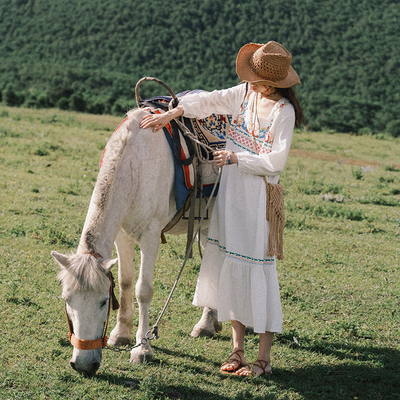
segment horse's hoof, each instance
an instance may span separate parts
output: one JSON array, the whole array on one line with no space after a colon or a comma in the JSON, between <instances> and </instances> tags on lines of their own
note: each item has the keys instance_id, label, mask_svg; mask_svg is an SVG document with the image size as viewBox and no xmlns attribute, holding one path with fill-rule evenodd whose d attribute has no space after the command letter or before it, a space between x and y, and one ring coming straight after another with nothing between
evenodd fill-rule
<instances>
[{"instance_id":1,"label":"horse's hoof","mask_svg":"<svg viewBox=\"0 0 400 400\"><path fill-rule=\"evenodd\" d=\"M215 334L216 333L214 329L200 328L199 328L195 326L191 333L191 336L195 338L201 337L205 337L212 338Z\"/></svg>"},{"instance_id":2,"label":"horse's hoof","mask_svg":"<svg viewBox=\"0 0 400 400\"><path fill-rule=\"evenodd\" d=\"M112 346L126 346L131 344L131 338L129 337L113 337L111 336L108 341L108 344Z\"/></svg>"},{"instance_id":3,"label":"horse's hoof","mask_svg":"<svg viewBox=\"0 0 400 400\"><path fill-rule=\"evenodd\" d=\"M190 336L195 337L212 337L218 332L222 332L222 322L218 322L216 315L216 313L210 312L205 314L205 315L194 327Z\"/></svg>"},{"instance_id":4,"label":"horse's hoof","mask_svg":"<svg viewBox=\"0 0 400 400\"><path fill-rule=\"evenodd\" d=\"M153 352L150 350L140 350L138 351L134 349L131 352L130 362L134 364L138 364L150 362L153 360Z\"/></svg>"}]
</instances>

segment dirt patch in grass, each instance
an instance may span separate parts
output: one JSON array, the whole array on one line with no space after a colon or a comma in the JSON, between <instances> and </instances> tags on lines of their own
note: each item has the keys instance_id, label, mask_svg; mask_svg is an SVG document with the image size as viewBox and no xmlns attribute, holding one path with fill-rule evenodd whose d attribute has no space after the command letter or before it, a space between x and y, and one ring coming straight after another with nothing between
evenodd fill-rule
<instances>
[{"instance_id":1,"label":"dirt patch in grass","mask_svg":"<svg viewBox=\"0 0 400 400\"><path fill-rule=\"evenodd\" d=\"M321 153L291 148L289 152L290 156L305 158L314 159L326 161L336 162L342 164L359 165L366 166L364 165L375 166L379 167L385 164L377 161L359 160L353 158L341 157L336 156L338 155L332 154ZM397 169L400 169L400 164L393 164L392 166Z\"/></svg>"}]
</instances>

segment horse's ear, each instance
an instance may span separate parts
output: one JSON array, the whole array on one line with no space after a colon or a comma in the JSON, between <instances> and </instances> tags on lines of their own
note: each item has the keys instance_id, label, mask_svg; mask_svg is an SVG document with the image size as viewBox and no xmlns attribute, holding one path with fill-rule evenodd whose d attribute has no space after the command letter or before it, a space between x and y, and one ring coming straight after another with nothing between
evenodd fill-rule
<instances>
[{"instance_id":1,"label":"horse's ear","mask_svg":"<svg viewBox=\"0 0 400 400\"><path fill-rule=\"evenodd\" d=\"M116 259L107 260L106 259L105 264L104 266L107 271L110 271L113 266L118 262L118 258L114 258Z\"/></svg>"},{"instance_id":2,"label":"horse's ear","mask_svg":"<svg viewBox=\"0 0 400 400\"><path fill-rule=\"evenodd\" d=\"M53 257L61 267L66 268L70 267L69 266L69 261L68 257L55 251L52 251L51 254Z\"/></svg>"}]
</instances>

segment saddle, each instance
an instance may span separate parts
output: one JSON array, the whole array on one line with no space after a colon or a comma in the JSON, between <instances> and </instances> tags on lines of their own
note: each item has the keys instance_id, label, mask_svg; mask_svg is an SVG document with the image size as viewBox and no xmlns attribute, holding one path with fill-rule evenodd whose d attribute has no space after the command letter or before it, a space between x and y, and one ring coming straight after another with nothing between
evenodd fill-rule
<instances>
[{"instance_id":1,"label":"saddle","mask_svg":"<svg viewBox=\"0 0 400 400\"><path fill-rule=\"evenodd\" d=\"M187 200L189 194L193 188L195 183L195 179L199 180L199 188L207 198L210 195L217 176L218 169L210 164L202 164L200 173L197 178L195 172L195 167L193 163L195 153L195 149L193 143L187 136L183 135L177 123L173 119L164 129L164 133L167 140L174 155L175 173L175 191L176 209L180 210ZM203 119L194 119L183 117L182 122L191 133L195 135L200 142L210 147L214 150L225 148L226 142L226 137L230 126L231 116L218 114L213 114L208 117ZM150 113L161 113L168 110L168 105L172 99L170 96L158 96L148 100L144 100L139 103L139 107L147 109ZM201 148L201 156L203 160L213 160L212 154ZM178 100L188 93L195 93L200 91L198 90L181 92L177 96ZM200 193L196 195L199 197Z\"/></svg>"},{"instance_id":2,"label":"saddle","mask_svg":"<svg viewBox=\"0 0 400 400\"><path fill-rule=\"evenodd\" d=\"M191 139L184 135L176 121L172 120L163 130L174 156L175 176L175 187L176 213L173 219L162 230L161 239L162 243L167 243L164 234L174 227L182 218L188 219L187 251L193 237L194 220L200 220L200 215L195 216L194 203L194 198L209 198L217 178L218 169L214 164L201 162L195 157L196 149ZM231 119L229 115L213 114L203 119L193 119L181 117L182 123L196 138L200 142L215 150L225 147L227 134L229 130ZM138 107L147 109L150 113L161 113L168 110L172 97L166 96L160 96L138 102ZM207 151L200 147L200 156L202 160L211 161L213 157L212 152ZM199 90L180 92L176 97L173 106L177 105L180 98L187 94L199 92ZM218 186L215 191L215 196L217 193Z\"/></svg>"}]
</instances>

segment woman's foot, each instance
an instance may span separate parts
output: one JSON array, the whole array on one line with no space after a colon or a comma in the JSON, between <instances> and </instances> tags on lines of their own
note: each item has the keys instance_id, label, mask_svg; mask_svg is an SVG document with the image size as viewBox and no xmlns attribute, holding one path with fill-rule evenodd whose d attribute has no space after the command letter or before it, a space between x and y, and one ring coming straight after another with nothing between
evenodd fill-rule
<instances>
[{"instance_id":1,"label":"woman's foot","mask_svg":"<svg viewBox=\"0 0 400 400\"><path fill-rule=\"evenodd\" d=\"M271 361L260 360L256 360L253 365L253 369L252 369L247 365L244 366L236 371L235 374L241 376L250 376L250 375L258 377L264 374L271 375L272 373L272 368L270 362Z\"/></svg>"},{"instance_id":2,"label":"woman's foot","mask_svg":"<svg viewBox=\"0 0 400 400\"><path fill-rule=\"evenodd\" d=\"M223 364L220 368L220 371L224 373L232 373L247 366L246 359L245 361L244 355L244 351L242 350L235 350L231 355L228 361Z\"/></svg>"}]
</instances>

